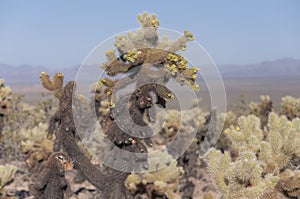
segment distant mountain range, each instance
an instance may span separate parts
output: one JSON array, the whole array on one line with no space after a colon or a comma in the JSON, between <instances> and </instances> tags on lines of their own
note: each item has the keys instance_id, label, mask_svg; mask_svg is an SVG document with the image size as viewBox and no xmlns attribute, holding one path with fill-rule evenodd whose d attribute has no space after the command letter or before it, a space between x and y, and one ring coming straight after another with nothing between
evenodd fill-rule
<instances>
[{"instance_id":1,"label":"distant mountain range","mask_svg":"<svg viewBox=\"0 0 300 199\"><path fill-rule=\"evenodd\" d=\"M243 65L237 65L231 64L218 66L223 78L236 78L259 77L300 77L300 60L291 58L286 58L272 61L267 61L259 63ZM66 81L74 79L79 68L79 65L63 69L62 71L48 67L43 66L39 67L27 65L15 66L4 64L0 64L0 78L5 79L6 84L11 85L26 85L39 84L39 78L40 72L44 71L52 75L56 72L63 72L65 75ZM99 73L99 71L96 71L97 67L92 67L95 68L95 73Z\"/></svg>"},{"instance_id":2,"label":"distant mountain range","mask_svg":"<svg viewBox=\"0 0 300 199\"><path fill-rule=\"evenodd\" d=\"M273 61L267 61L259 63L243 65L228 65L218 66L219 69L221 73L224 78L228 78L249 77L299 77L300 79L300 61L299 59L289 58L282 58L284 59L280 59Z\"/></svg>"},{"instance_id":3,"label":"distant mountain range","mask_svg":"<svg viewBox=\"0 0 300 199\"><path fill-rule=\"evenodd\" d=\"M65 75L65 79L66 81L74 79L76 75L79 66L80 65L67 68L65 68L61 71L49 67L41 66L41 67L26 65L17 66L13 66L5 64L0 64L0 78L4 79L6 84L11 85L26 85L39 84L39 77L41 72L46 72L51 76L52 76L57 72L63 72Z\"/></svg>"}]
</instances>

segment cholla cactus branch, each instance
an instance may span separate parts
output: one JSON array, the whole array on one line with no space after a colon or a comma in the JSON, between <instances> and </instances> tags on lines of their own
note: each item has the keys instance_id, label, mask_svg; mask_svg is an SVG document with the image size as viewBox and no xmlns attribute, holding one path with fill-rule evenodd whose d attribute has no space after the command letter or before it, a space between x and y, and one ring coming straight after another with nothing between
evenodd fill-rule
<instances>
[{"instance_id":1,"label":"cholla cactus branch","mask_svg":"<svg viewBox=\"0 0 300 199\"><path fill-rule=\"evenodd\" d=\"M50 76L47 73L43 72L42 72L40 76L40 80L42 84L47 90L52 92L55 97L59 99L61 97L62 93L63 83L64 77L63 73L57 73L54 75L52 80L50 80Z\"/></svg>"},{"instance_id":2,"label":"cholla cactus branch","mask_svg":"<svg viewBox=\"0 0 300 199\"><path fill-rule=\"evenodd\" d=\"M120 183L123 182L128 174L123 172L115 171L111 174L107 174L103 173L101 169L96 165L91 164L89 157L87 157L85 153L78 144L78 137L75 126L74 121L72 110L72 98L75 82L72 81L65 85L61 96L59 100L59 108L55 114L51 118L49 122L48 133L49 138L55 132L56 137L54 150L57 151L61 149L65 150L68 155L74 162L75 167L81 172L86 179L96 187L102 191L105 196L113 196L117 194L118 198L128 195L124 186ZM114 183L112 186L112 182Z\"/></svg>"},{"instance_id":3,"label":"cholla cactus branch","mask_svg":"<svg viewBox=\"0 0 300 199\"><path fill-rule=\"evenodd\" d=\"M229 128L224 131L232 143L233 150L237 150L237 156L233 161L230 157L228 152L222 153L214 149L211 151L207 158L209 169L213 176L220 190L226 198L274 198L277 192L283 190L292 196L299 189L298 178L298 171L293 174L288 171L284 171L287 165L292 159L299 158L300 152L300 119L297 118L289 122L285 116L280 117L274 113L270 113L268 119L267 128L264 133L260 127L260 120L256 117L252 115L238 118L238 126ZM222 165L218 164L222 161Z\"/></svg>"},{"instance_id":4,"label":"cholla cactus branch","mask_svg":"<svg viewBox=\"0 0 300 199\"><path fill-rule=\"evenodd\" d=\"M198 91L199 87L195 82L197 75L198 69L195 67L188 67L188 62L181 56L177 54L166 51L161 49L146 48L142 49L133 50L121 56L121 59L116 59L104 68L109 76L116 76L117 74L129 72L135 68L143 67L143 74L154 78L173 77L174 79L182 84L186 83L194 89ZM158 63L158 70L156 71L152 70L151 67L147 67L147 63L155 67ZM163 66L166 68L161 68Z\"/></svg>"},{"instance_id":5,"label":"cholla cactus branch","mask_svg":"<svg viewBox=\"0 0 300 199\"><path fill-rule=\"evenodd\" d=\"M191 32L190 32L186 30L184 31L184 35L178 39L170 43L170 47L167 49L171 52L175 52L180 50L184 51L186 50L186 46L188 41L192 41L196 39Z\"/></svg>"},{"instance_id":6,"label":"cholla cactus branch","mask_svg":"<svg viewBox=\"0 0 300 199\"><path fill-rule=\"evenodd\" d=\"M149 13L147 12L145 12L141 14L138 14L137 18L142 27L145 28L152 27L157 28L159 25L159 21L156 15L154 14L149 15Z\"/></svg>"},{"instance_id":7,"label":"cholla cactus branch","mask_svg":"<svg viewBox=\"0 0 300 199\"><path fill-rule=\"evenodd\" d=\"M29 188L31 192L36 198L47 199L49 198L54 199L63 199L64 197L64 193L68 188L69 186L67 181L65 178L65 171L70 170L73 168L73 161L68 157L64 154L59 152L60 153L55 153L50 156L46 164L46 165L39 174L37 179L34 184L30 184Z\"/></svg>"}]
</instances>

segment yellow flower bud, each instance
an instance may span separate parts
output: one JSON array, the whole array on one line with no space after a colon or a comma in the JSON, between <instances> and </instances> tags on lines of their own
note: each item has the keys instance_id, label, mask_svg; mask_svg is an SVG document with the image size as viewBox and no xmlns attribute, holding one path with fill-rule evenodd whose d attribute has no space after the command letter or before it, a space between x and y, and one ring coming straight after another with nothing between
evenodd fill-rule
<instances>
[{"instance_id":1,"label":"yellow flower bud","mask_svg":"<svg viewBox=\"0 0 300 199\"><path fill-rule=\"evenodd\" d=\"M101 78L100 81L102 83L106 83L108 81L104 78Z\"/></svg>"},{"instance_id":2,"label":"yellow flower bud","mask_svg":"<svg viewBox=\"0 0 300 199\"><path fill-rule=\"evenodd\" d=\"M167 57L168 60L171 60L173 56L173 54L169 53Z\"/></svg>"},{"instance_id":3,"label":"yellow flower bud","mask_svg":"<svg viewBox=\"0 0 300 199\"><path fill-rule=\"evenodd\" d=\"M107 106L112 108L116 106L115 105L112 101L108 101L107 104Z\"/></svg>"},{"instance_id":4,"label":"yellow flower bud","mask_svg":"<svg viewBox=\"0 0 300 199\"><path fill-rule=\"evenodd\" d=\"M193 70L193 73L197 73L198 69L194 66L190 68Z\"/></svg>"},{"instance_id":5,"label":"yellow flower bud","mask_svg":"<svg viewBox=\"0 0 300 199\"><path fill-rule=\"evenodd\" d=\"M200 86L198 84L194 84L193 87L194 90L199 90Z\"/></svg>"},{"instance_id":6,"label":"yellow flower bud","mask_svg":"<svg viewBox=\"0 0 300 199\"><path fill-rule=\"evenodd\" d=\"M170 93L167 94L168 98L173 99L175 97Z\"/></svg>"},{"instance_id":7,"label":"yellow flower bud","mask_svg":"<svg viewBox=\"0 0 300 199\"><path fill-rule=\"evenodd\" d=\"M63 77L65 75L62 73L57 73L56 76L59 77Z\"/></svg>"},{"instance_id":8,"label":"yellow flower bud","mask_svg":"<svg viewBox=\"0 0 300 199\"><path fill-rule=\"evenodd\" d=\"M174 56L172 61L177 62L179 60L177 56L176 55Z\"/></svg>"}]
</instances>

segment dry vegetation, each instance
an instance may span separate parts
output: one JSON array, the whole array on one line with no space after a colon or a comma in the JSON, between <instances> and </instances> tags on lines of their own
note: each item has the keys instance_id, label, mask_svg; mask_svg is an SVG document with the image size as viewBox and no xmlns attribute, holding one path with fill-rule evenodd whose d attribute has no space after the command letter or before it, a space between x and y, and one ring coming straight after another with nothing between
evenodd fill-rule
<instances>
[{"instance_id":1,"label":"dry vegetation","mask_svg":"<svg viewBox=\"0 0 300 199\"><path fill-rule=\"evenodd\" d=\"M98 198L106 199L129 198L168 198L173 199L186 198L229 198L259 199L280 198L300 198L300 99L289 96L282 98L280 106L276 110L270 96L261 96L261 101L247 103L241 98L239 108L218 115L214 109L209 112L199 108L198 101L187 110L170 109L156 115L151 108L157 106L166 109L168 102L177 100L176 96L165 85L172 79L190 89L198 90L199 86L196 82L198 72L196 67L190 65L178 51L187 49L187 43L195 39L190 32L185 31L183 36L173 41L164 38L160 41L157 34L159 22L154 14L143 13L137 16L142 28L137 31L115 38L115 50L107 50L107 61L101 66L108 76L100 79L91 90L96 96L92 99L86 99L73 93L77 83L73 81L64 83L64 75L60 72L51 77L42 71L40 78L42 86L53 95L43 94L43 100L35 106L24 103L21 96L15 96L12 90L0 79L0 198L49 198L53 199L72 198ZM73 114L73 108L80 110L81 106L87 106L96 112L97 120L95 127L89 137L89 151L78 135ZM199 156L204 138L212 135L219 129L222 133L217 143L203 161ZM115 94L117 90L136 81L136 89L130 96L124 95L117 100ZM134 124L144 127L148 131L140 132L129 122L123 110L125 106L128 111ZM176 154L183 150L185 146L183 141L190 139L191 132L195 132L190 145L179 158L173 161ZM123 149L116 152L121 159L113 160L103 154L116 148ZM95 154L115 166L111 168L94 158ZM154 150L161 150L159 158L152 156ZM137 153L142 155L129 155L123 151ZM167 148L168 142L175 142L173 146ZM137 137L138 133L151 138ZM127 125L120 127L120 119ZM80 120L87 121L90 119L84 116ZM127 78L119 75L130 73ZM156 158L155 164L150 160ZM152 131L159 128L158 132ZM128 131L135 134L127 134Z\"/></svg>"}]
</instances>

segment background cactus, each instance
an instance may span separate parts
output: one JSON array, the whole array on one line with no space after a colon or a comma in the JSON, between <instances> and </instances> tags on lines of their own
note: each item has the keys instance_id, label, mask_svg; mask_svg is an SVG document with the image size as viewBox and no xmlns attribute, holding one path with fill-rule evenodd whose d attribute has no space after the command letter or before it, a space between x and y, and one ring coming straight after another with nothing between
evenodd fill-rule
<instances>
[{"instance_id":1,"label":"background cactus","mask_svg":"<svg viewBox=\"0 0 300 199\"><path fill-rule=\"evenodd\" d=\"M154 198L159 196L163 198L163 196L172 199L177 199L182 198L177 193L179 185L179 178L184 172L182 167L176 167L177 162L171 159L173 158L165 152L160 155L161 160L157 160L158 164L150 165L149 166L151 170L157 168L158 170L151 172L139 174L130 174L125 181L125 185L128 190L137 195L144 192L143 190L146 189L146 193L149 198ZM168 162L168 159L171 163L170 162L169 166L163 164L164 162Z\"/></svg>"},{"instance_id":2,"label":"background cactus","mask_svg":"<svg viewBox=\"0 0 300 199\"><path fill-rule=\"evenodd\" d=\"M300 117L300 98L294 98L290 96L286 96L281 99L280 110L280 114L282 115L286 115L286 117L290 120L291 120L297 117Z\"/></svg>"},{"instance_id":3,"label":"background cactus","mask_svg":"<svg viewBox=\"0 0 300 199\"><path fill-rule=\"evenodd\" d=\"M2 131L4 127L4 116L8 114L11 109L12 105L11 102L12 96L12 92L10 88L4 85L4 80L2 79L0 79L0 140L1 142L2 135Z\"/></svg>"},{"instance_id":4,"label":"background cactus","mask_svg":"<svg viewBox=\"0 0 300 199\"><path fill-rule=\"evenodd\" d=\"M260 118L262 127L263 126L265 126L268 120L269 113L273 111L273 103L268 95L262 95L260 96L261 102L250 102L249 105L249 113L254 115Z\"/></svg>"},{"instance_id":5,"label":"background cactus","mask_svg":"<svg viewBox=\"0 0 300 199\"><path fill-rule=\"evenodd\" d=\"M224 194L225 198L273 198L277 196L277 192L282 190L277 186L289 186L282 189L284 190L298 190L299 185L296 179L291 185L282 182L283 176L282 172L288 172L284 170L292 160L299 158L300 146L300 133L299 124L300 120L298 118L289 122L285 116L280 117L274 113L270 113L268 120L267 128L264 132L260 126L260 120L256 117L252 115L238 118L238 125L225 130L225 132L232 144L232 154L227 151L223 153L215 149L210 152L206 160L207 161L209 170L214 178L219 189ZM292 179L291 174L287 175ZM298 171L293 171L297 173Z\"/></svg>"},{"instance_id":6,"label":"background cactus","mask_svg":"<svg viewBox=\"0 0 300 199\"><path fill-rule=\"evenodd\" d=\"M24 139L21 142L21 147L22 153L26 154L26 162L29 167L30 168L34 170L38 170L40 165L43 161L47 160L50 155L51 155L53 146L53 142L52 141L47 139L45 135L46 133L47 128L47 124L43 123L39 123L37 126L30 130L28 130L22 129L20 133L20 134L24 135Z\"/></svg>"}]
</instances>

